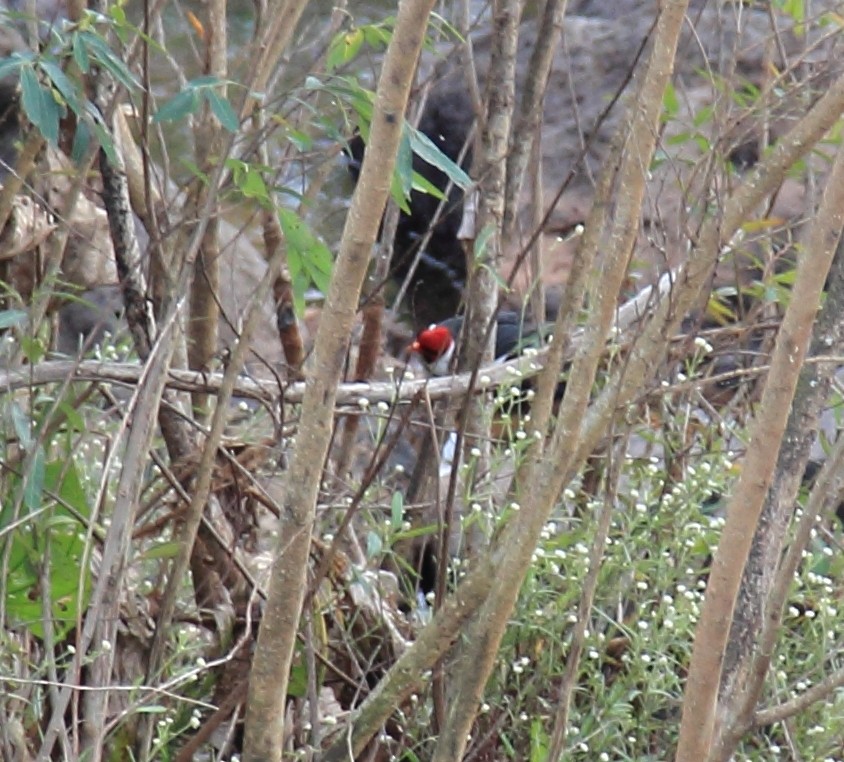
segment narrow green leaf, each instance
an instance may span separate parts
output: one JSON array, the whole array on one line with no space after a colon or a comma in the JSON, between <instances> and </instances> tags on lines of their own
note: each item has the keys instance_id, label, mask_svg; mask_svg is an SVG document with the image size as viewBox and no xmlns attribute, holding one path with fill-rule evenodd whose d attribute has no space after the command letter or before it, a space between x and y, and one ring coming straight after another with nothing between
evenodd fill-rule
<instances>
[{"instance_id":1,"label":"narrow green leaf","mask_svg":"<svg viewBox=\"0 0 844 762\"><path fill-rule=\"evenodd\" d=\"M124 62L116 55L102 38L90 32L83 32L86 42L89 54L121 84L130 91L139 90L141 86Z\"/></svg>"},{"instance_id":2,"label":"narrow green leaf","mask_svg":"<svg viewBox=\"0 0 844 762\"><path fill-rule=\"evenodd\" d=\"M7 310L0 311L0 329L6 329L15 326L20 326L26 323L28 316L27 312L20 310L9 309Z\"/></svg>"},{"instance_id":3,"label":"narrow green leaf","mask_svg":"<svg viewBox=\"0 0 844 762\"><path fill-rule=\"evenodd\" d=\"M412 184L413 189L427 194L439 200L444 200L446 197L442 191L418 172L414 172Z\"/></svg>"},{"instance_id":4,"label":"narrow green leaf","mask_svg":"<svg viewBox=\"0 0 844 762\"><path fill-rule=\"evenodd\" d=\"M34 70L31 66L26 66L21 69L20 81L21 89L21 102L27 118L36 126L47 141L55 145L58 139L60 110L50 90L40 84Z\"/></svg>"},{"instance_id":5,"label":"narrow green leaf","mask_svg":"<svg viewBox=\"0 0 844 762\"><path fill-rule=\"evenodd\" d=\"M530 747L530 762L543 762L547 759L548 749L548 737L543 727L542 719L535 718L531 723L530 736L531 740Z\"/></svg>"},{"instance_id":6,"label":"narrow green leaf","mask_svg":"<svg viewBox=\"0 0 844 762\"><path fill-rule=\"evenodd\" d=\"M187 115L195 113L199 106L200 99L196 89L190 88L180 92L168 101L158 110L153 119L154 122L174 121L178 121L186 117Z\"/></svg>"},{"instance_id":7,"label":"narrow green leaf","mask_svg":"<svg viewBox=\"0 0 844 762\"><path fill-rule=\"evenodd\" d=\"M202 75L189 81L187 87L191 89L200 89L219 85L221 81L216 75Z\"/></svg>"},{"instance_id":8,"label":"narrow green leaf","mask_svg":"<svg viewBox=\"0 0 844 762\"><path fill-rule=\"evenodd\" d=\"M148 560L173 558L180 552L181 544L175 541L160 543L151 547L143 552L140 557L144 560Z\"/></svg>"},{"instance_id":9,"label":"narrow green leaf","mask_svg":"<svg viewBox=\"0 0 844 762\"><path fill-rule=\"evenodd\" d=\"M395 172L398 178L403 196L409 198L412 187L413 169L412 164L413 154L409 134L407 129L403 129L399 143L396 159Z\"/></svg>"},{"instance_id":10,"label":"narrow green leaf","mask_svg":"<svg viewBox=\"0 0 844 762\"><path fill-rule=\"evenodd\" d=\"M78 33L74 33L72 40L72 52L74 61L82 73L88 74L90 67L90 58L85 43L84 37Z\"/></svg>"},{"instance_id":11,"label":"narrow green leaf","mask_svg":"<svg viewBox=\"0 0 844 762\"><path fill-rule=\"evenodd\" d=\"M12 400L9 406L13 427L16 435L22 447L27 451L32 448L34 440L32 434L31 427L32 423L31 419L16 400Z\"/></svg>"},{"instance_id":12,"label":"narrow green leaf","mask_svg":"<svg viewBox=\"0 0 844 762\"><path fill-rule=\"evenodd\" d=\"M92 135L86 120L79 120L74 135L74 140L71 149L71 158L75 164L79 164L86 155L90 147Z\"/></svg>"},{"instance_id":13,"label":"narrow green leaf","mask_svg":"<svg viewBox=\"0 0 844 762\"><path fill-rule=\"evenodd\" d=\"M23 497L24 505L31 511L35 510L40 507L44 488L45 468L45 454L42 446L38 445L33 454L32 465L25 481Z\"/></svg>"},{"instance_id":14,"label":"narrow green leaf","mask_svg":"<svg viewBox=\"0 0 844 762\"><path fill-rule=\"evenodd\" d=\"M212 89L204 89L203 93L209 104L213 113L219 121L223 128L234 134L239 128L239 120L234 110L228 100L222 97Z\"/></svg>"},{"instance_id":15,"label":"narrow green leaf","mask_svg":"<svg viewBox=\"0 0 844 762\"><path fill-rule=\"evenodd\" d=\"M24 63L32 59L32 54L26 55L19 53L14 53L11 56L0 58L0 79L14 74L22 67Z\"/></svg>"},{"instance_id":16,"label":"narrow green leaf","mask_svg":"<svg viewBox=\"0 0 844 762\"><path fill-rule=\"evenodd\" d=\"M391 179L390 193L393 200L405 214L410 214L409 198L403 191L401 181L398 174L394 172Z\"/></svg>"},{"instance_id":17,"label":"narrow green leaf","mask_svg":"<svg viewBox=\"0 0 844 762\"><path fill-rule=\"evenodd\" d=\"M391 501L391 526L393 530L397 530L402 527L403 521L404 511L403 496L401 492L397 491L393 494Z\"/></svg>"},{"instance_id":18,"label":"narrow green leaf","mask_svg":"<svg viewBox=\"0 0 844 762\"><path fill-rule=\"evenodd\" d=\"M487 223L477 236L474 242L473 252L474 258L476 261L482 258L486 252L491 238L495 231L495 227Z\"/></svg>"},{"instance_id":19,"label":"narrow green leaf","mask_svg":"<svg viewBox=\"0 0 844 762\"><path fill-rule=\"evenodd\" d=\"M679 111L679 99L676 91L673 85L670 82L666 87L663 98L664 119L670 119L675 117Z\"/></svg>"},{"instance_id":20,"label":"narrow green leaf","mask_svg":"<svg viewBox=\"0 0 844 762\"><path fill-rule=\"evenodd\" d=\"M113 162L116 160L116 153L111 135L103 126L99 121L93 123L93 130L99 143L100 147L105 153L109 160Z\"/></svg>"},{"instance_id":21,"label":"narrow green leaf","mask_svg":"<svg viewBox=\"0 0 844 762\"><path fill-rule=\"evenodd\" d=\"M81 110L79 102L78 88L68 78L60 67L51 61L45 60L40 63L42 69L68 105L78 114Z\"/></svg>"},{"instance_id":22,"label":"narrow green leaf","mask_svg":"<svg viewBox=\"0 0 844 762\"><path fill-rule=\"evenodd\" d=\"M383 546L382 540L378 534L372 531L367 532L366 554L367 558L373 558L381 553Z\"/></svg>"},{"instance_id":23,"label":"narrow green leaf","mask_svg":"<svg viewBox=\"0 0 844 762\"><path fill-rule=\"evenodd\" d=\"M410 144L413 152L425 161L440 170L456 185L466 192L472 187L472 181L463 169L442 152L428 137L412 126L405 125L409 134Z\"/></svg>"}]
</instances>

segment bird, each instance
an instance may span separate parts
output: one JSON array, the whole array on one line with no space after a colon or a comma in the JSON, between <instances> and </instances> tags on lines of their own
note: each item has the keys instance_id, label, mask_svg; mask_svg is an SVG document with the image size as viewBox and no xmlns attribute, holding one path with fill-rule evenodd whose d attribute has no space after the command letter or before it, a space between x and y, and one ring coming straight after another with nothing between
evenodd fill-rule
<instances>
[{"instance_id":1,"label":"bird","mask_svg":"<svg viewBox=\"0 0 844 762\"><path fill-rule=\"evenodd\" d=\"M453 368L453 360L464 321L463 315L456 315L436 324L432 324L418 332L417 336L409 348L411 352L419 356L432 376L442 376L449 375ZM514 358L526 347L537 346L547 339L550 325L544 325L538 330L523 314L514 311L502 310L495 315L496 331L494 357L496 361L503 361Z\"/></svg>"}]
</instances>

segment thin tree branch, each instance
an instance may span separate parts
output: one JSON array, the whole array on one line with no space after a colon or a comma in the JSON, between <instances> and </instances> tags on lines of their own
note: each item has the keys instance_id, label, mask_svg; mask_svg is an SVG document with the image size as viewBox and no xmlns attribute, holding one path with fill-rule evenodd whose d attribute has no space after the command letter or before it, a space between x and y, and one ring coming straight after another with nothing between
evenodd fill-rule
<instances>
[{"instance_id":1,"label":"thin tree branch","mask_svg":"<svg viewBox=\"0 0 844 762\"><path fill-rule=\"evenodd\" d=\"M247 762L276 762L281 759L287 686L306 583L307 563L319 487L333 427L333 409L370 254L387 199L409 92L434 0L407 0L399 5L395 29L386 53L376 95L369 145L349 211L315 345L313 366L306 383L300 428L283 497L282 526L250 677L243 759Z\"/></svg>"}]
</instances>

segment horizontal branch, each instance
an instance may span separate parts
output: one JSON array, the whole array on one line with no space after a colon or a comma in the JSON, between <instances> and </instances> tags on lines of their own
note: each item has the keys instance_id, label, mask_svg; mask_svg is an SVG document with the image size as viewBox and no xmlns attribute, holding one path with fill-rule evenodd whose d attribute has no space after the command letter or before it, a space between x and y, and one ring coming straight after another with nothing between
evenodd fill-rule
<instances>
[{"instance_id":1,"label":"horizontal branch","mask_svg":"<svg viewBox=\"0 0 844 762\"><path fill-rule=\"evenodd\" d=\"M140 364L93 361L56 360L43 362L14 371L0 370L0 390L11 391L70 381L91 383L98 382L135 386L143 376L144 368ZM425 389L432 400L464 394L468 391L471 373L446 377L376 382L354 382L342 384L338 388L337 407L364 407L381 402L409 402ZM477 390L481 391L520 381L535 375L541 370L547 350L543 349L507 362L491 366L478 375ZM234 396L255 399L272 403L283 397L284 402L296 404L303 400L305 382L291 383L281 387L275 379L265 378L261 379L242 377L235 383ZM216 394L222 385L223 374L169 369L166 385L170 388L180 391Z\"/></svg>"},{"instance_id":2,"label":"horizontal branch","mask_svg":"<svg viewBox=\"0 0 844 762\"><path fill-rule=\"evenodd\" d=\"M757 727L761 727L786 720L800 713L816 702L826 700L834 692L844 686L844 669L839 669L826 677L819 683L810 687L806 690L793 698L780 704L758 711L754 717L753 724Z\"/></svg>"},{"instance_id":3,"label":"horizontal branch","mask_svg":"<svg viewBox=\"0 0 844 762\"><path fill-rule=\"evenodd\" d=\"M113 383L128 386L136 386L143 373L143 367L136 363L124 363L89 360L50 360L16 370L0 369L0 390L12 391L68 381ZM342 384L338 387L337 408L364 408L377 403L409 402L425 389L431 401L464 394L469 390L471 372L447 377L415 379L398 371L395 380L378 382L354 382ZM528 349L522 356L503 363L496 363L481 371L477 377L476 391L480 392L515 383L537 375L544 365L549 350L545 347L540 349ZM614 328L617 339L648 315L658 301L669 293L674 275L671 271L663 275L655 286L647 286L617 311ZM274 403L283 398L283 402L295 404L303 400L305 382L284 384L273 378L240 377L235 384L234 396ZM168 387L180 391L216 394L220 389L224 374L169 369L166 383ZM580 336L574 336L569 351L577 345Z\"/></svg>"}]
</instances>

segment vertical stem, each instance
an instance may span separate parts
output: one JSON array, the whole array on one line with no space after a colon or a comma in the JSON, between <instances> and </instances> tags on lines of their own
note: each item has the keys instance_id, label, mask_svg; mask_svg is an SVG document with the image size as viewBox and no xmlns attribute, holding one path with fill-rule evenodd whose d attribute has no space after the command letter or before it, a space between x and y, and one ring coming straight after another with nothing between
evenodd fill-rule
<instances>
[{"instance_id":1,"label":"vertical stem","mask_svg":"<svg viewBox=\"0 0 844 762\"><path fill-rule=\"evenodd\" d=\"M434 0L404 0L399 6L394 34L387 50L377 90L369 144L347 218L315 345L313 366L308 375L299 429L283 499L283 521L250 676L243 758L246 762L277 762L281 759L287 686L305 590L309 550L322 471L333 428L333 408L372 247L389 192L408 97Z\"/></svg>"}]
</instances>

